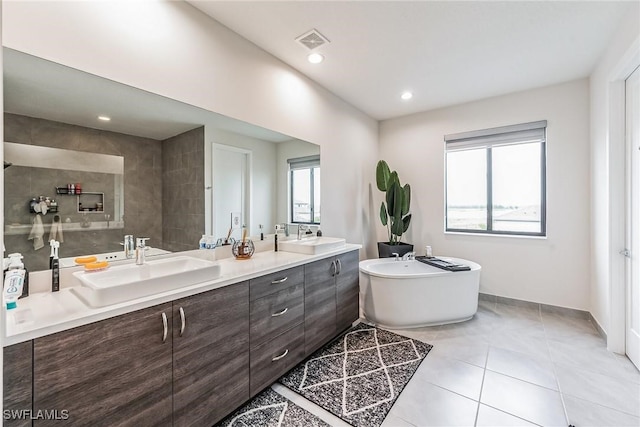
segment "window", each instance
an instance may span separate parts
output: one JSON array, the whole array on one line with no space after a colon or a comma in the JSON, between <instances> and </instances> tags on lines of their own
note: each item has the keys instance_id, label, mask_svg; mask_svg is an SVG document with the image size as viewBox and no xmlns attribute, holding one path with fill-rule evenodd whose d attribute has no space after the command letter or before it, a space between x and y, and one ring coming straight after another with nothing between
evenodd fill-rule
<instances>
[{"instance_id":1,"label":"window","mask_svg":"<svg viewBox=\"0 0 640 427\"><path fill-rule=\"evenodd\" d=\"M319 156L310 156L306 157L293 159L288 159L290 174L289 180L290 188L290 197L289 199L291 223L320 224L320 160Z\"/></svg>"},{"instance_id":2,"label":"window","mask_svg":"<svg viewBox=\"0 0 640 427\"><path fill-rule=\"evenodd\" d=\"M546 236L546 197L545 162L546 120L530 123L449 135L445 135L446 151L446 208L445 231L500 234Z\"/></svg>"}]
</instances>

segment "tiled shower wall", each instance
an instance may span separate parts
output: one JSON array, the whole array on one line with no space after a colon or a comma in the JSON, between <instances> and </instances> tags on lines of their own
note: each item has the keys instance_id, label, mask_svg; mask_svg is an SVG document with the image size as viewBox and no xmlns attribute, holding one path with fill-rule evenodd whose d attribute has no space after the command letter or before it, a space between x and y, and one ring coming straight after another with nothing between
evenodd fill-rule
<instances>
[{"instance_id":1,"label":"tiled shower wall","mask_svg":"<svg viewBox=\"0 0 640 427\"><path fill-rule=\"evenodd\" d=\"M166 140L162 141L162 192L163 236L164 248L171 251L180 251L197 249L199 240L204 232L205 227L204 202L204 127L200 127Z\"/></svg>"},{"instance_id":2,"label":"tiled shower wall","mask_svg":"<svg viewBox=\"0 0 640 427\"><path fill-rule=\"evenodd\" d=\"M124 208L125 228L114 230L87 230L63 233L65 240L60 249L61 257L122 250L120 243L124 234L150 238L149 246L163 247L162 236L162 143L156 140L94 129L13 114L4 113L4 129L5 141L10 142L113 155L124 156L124 189L125 197ZM4 236L7 253L18 252L25 254L25 265L32 271L48 268L49 251L47 246L34 252L32 242L27 239L27 235ZM24 200L25 209L28 213L28 203L31 198L40 194L30 194L30 187L5 184L4 195L6 200ZM56 187L67 183L61 178L50 182L51 190L47 195L54 195ZM11 203L5 203L5 209L10 208Z\"/></svg>"}]
</instances>

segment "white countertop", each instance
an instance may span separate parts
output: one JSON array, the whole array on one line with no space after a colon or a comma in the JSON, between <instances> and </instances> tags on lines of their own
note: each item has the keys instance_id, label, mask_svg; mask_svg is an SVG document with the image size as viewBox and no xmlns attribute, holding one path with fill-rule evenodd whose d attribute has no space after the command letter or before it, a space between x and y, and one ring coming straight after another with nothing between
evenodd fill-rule
<instances>
[{"instance_id":1,"label":"white countertop","mask_svg":"<svg viewBox=\"0 0 640 427\"><path fill-rule=\"evenodd\" d=\"M28 297L18 300L18 309L2 310L6 316L6 330L4 347L131 312L218 288L332 256L360 249L362 245L348 244L345 247L318 255L305 255L280 251L271 251L257 252L250 260L237 260L233 258L227 258L215 261L221 265L221 275L213 280L117 304L96 308L90 307L77 297L73 289L82 286L72 274L82 267L61 269L61 290L55 293L48 291L32 292ZM211 257L212 251L191 251L186 254L198 257ZM183 255L186 253L177 253L174 255Z\"/></svg>"}]
</instances>

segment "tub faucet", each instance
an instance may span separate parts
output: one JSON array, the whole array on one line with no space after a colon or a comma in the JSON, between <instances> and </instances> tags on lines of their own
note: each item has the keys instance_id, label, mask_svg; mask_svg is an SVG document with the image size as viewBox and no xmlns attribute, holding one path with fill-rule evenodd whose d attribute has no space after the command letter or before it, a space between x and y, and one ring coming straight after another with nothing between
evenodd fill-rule
<instances>
[{"instance_id":1,"label":"tub faucet","mask_svg":"<svg viewBox=\"0 0 640 427\"><path fill-rule=\"evenodd\" d=\"M145 259L146 241L150 239L148 238L137 238L136 241L136 251L135 249L136 257L136 264L138 265L142 265L145 263Z\"/></svg>"},{"instance_id":2,"label":"tub faucet","mask_svg":"<svg viewBox=\"0 0 640 427\"><path fill-rule=\"evenodd\" d=\"M402 258L403 261L414 260L415 258L415 252L408 252L404 254Z\"/></svg>"}]
</instances>

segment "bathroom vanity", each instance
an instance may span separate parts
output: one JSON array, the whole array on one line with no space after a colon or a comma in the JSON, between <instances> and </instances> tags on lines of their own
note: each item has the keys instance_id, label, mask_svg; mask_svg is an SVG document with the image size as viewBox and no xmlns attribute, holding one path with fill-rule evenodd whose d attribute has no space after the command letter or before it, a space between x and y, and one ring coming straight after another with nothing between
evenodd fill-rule
<instances>
[{"instance_id":1,"label":"bathroom vanity","mask_svg":"<svg viewBox=\"0 0 640 427\"><path fill-rule=\"evenodd\" d=\"M60 420L34 420L33 425L123 425L209 426L219 421L353 323L359 317L358 296L358 245L347 245L341 249L318 255L308 255L267 252L256 254L251 261L220 260L222 273L219 279L131 303L127 313L127 304L100 308L86 307L83 312L71 315L68 322L29 331L24 330L9 339L14 343L4 348L4 409L30 409L34 415L42 410L57 411ZM31 425L31 420L5 421L5 425ZM80 322L85 324L68 328Z\"/></svg>"}]
</instances>

